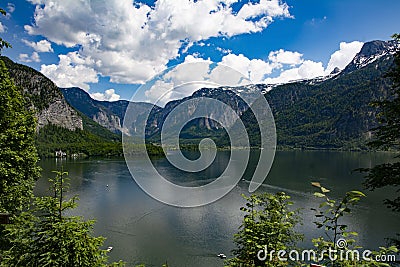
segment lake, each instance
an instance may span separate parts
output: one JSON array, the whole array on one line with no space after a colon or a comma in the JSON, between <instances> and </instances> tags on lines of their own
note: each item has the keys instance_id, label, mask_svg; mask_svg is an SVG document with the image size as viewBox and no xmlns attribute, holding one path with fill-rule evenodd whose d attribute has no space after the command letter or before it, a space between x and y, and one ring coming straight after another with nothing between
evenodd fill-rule
<instances>
[{"instance_id":1,"label":"lake","mask_svg":"<svg viewBox=\"0 0 400 267\"><path fill-rule=\"evenodd\" d=\"M155 200L142 191L132 178L123 158L119 159L83 159L67 160L55 159L43 160L39 163L43 169L43 176L37 183L35 190L37 195L44 195L49 185L46 179L55 175L51 171L63 168L69 175L71 186L69 195L79 194L79 207L73 212L88 219L96 218L95 234L106 237L105 246L114 246L110 254L110 260L125 260L129 266L142 263L148 266L160 266L167 261L170 266L223 266L223 261L215 256L220 253L225 253L229 258L230 252L234 247L233 234L238 230L243 214L239 209L244 203L241 194L248 194L248 188L251 172L247 171L237 186L223 198L209 205L195 208L179 208L166 205ZM359 241L366 249L373 249L385 244L385 238L394 236L399 230L400 214L392 212L382 204L383 199L395 195L394 190L382 189L372 192L362 189L363 176L358 173L351 173L353 169L372 166L376 164L392 160L394 154L386 153L335 152L308 151L286 151L277 152L273 166L266 180L257 192L274 192L283 191L291 196L296 208L301 208L303 223L296 229L305 235L305 239L299 246L311 249L311 239L320 235L313 223L315 214L309 209L318 205L316 199L312 194L315 190L310 183L315 181L332 190L331 196L337 199L349 190L362 190L367 194L367 198L363 199L356 210L343 220L351 226L349 230L359 231ZM153 163L162 175L178 184L186 185L205 184L222 173L228 162L230 153L226 151L220 151L211 167L201 172L185 174L171 166L165 158L153 159ZM249 168L257 164L257 151L252 151ZM139 156L135 161L138 166L143 163ZM188 156L196 157L196 152L190 152Z\"/></svg>"}]
</instances>

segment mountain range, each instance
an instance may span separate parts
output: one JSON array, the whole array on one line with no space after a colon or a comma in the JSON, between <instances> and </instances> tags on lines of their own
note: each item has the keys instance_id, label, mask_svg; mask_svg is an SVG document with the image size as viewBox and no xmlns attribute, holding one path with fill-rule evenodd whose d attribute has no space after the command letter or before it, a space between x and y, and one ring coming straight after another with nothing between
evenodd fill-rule
<instances>
[{"instance_id":1,"label":"mountain range","mask_svg":"<svg viewBox=\"0 0 400 267\"><path fill-rule=\"evenodd\" d=\"M278 146L283 148L330 149L358 150L366 148L365 144L371 137L370 130L377 125L376 118L377 110L369 103L386 97L391 85L390 80L384 76L393 65L393 55L400 47L393 41L374 41L365 43L360 51L343 70L336 69L328 76L276 85L261 84L236 87L203 88L182 99L171 101L161 108L148 103L130 103L135 112L132 125L124 128L122 124L129 101L123 100L112 102L93 100L88 93L79 88L59 88L42 74L29 67L15 63L5 57L1 58L6 64L14 81L23 91L30 104L34 108L38 122L38 139L44 144L43 136L47 136L48 153L57 146L49 145L54 141L60 143L60 138L51 135L66 135L79 141L114 144L120 143L121 132L133 136L139 132L137 127L146 124L146 137L152 142L159 142L160 131L166 118L175 107L185 101L202 97L207 97L219 100L232 107L241 118L248 132L252 146L259 146L260 142L258 125L251 111L241 98L241 94L251 94L256 90L260 91L268 101L275 119ZM215 120L201 118L192 121L184 127L180 135L182 143L197 143L202 137L213 137L221 147L229 145L225 130ZM216 110L219 118L230 126L236 122L222 110ZM151 109L147 124L142 115ZM79 133L80 137L71 137L70 133ZM173 116L186 116L191 114L178 114ZM61 143L68 143L68 140L61 140Z\"/></svg>"},{"instance_id":2,"label":"mountain range","mask_svg":"<svg viewBox=\"0 0 400 267\"><path fill-rule=\"evenodd\" d=\"M328 76L290 82L285 84L275 85L261 84L231 88L227 87L215 88L202 88L186 98L172 101L166 104L164 108L158 107L154 109L149 118L146 134L151 141L159 141L159 135L165 119L174 107L187 100L202 97L208 97L222 101L232 107L241 117L248 131L252 145L257 147L260 143L258 127L252 112L240 98L240 93L260 90L268 101L274 115L277 131L278 145L282 148L333 149L355 150L367 148L366 144L371 137L371 129L377 126L376 117L377 110L369 104L373 101L385 98L391 85L389 80L383 76L393 64L393 54L398 50L398 44L393 41L372 41L364 44L360 51L343 70L336 69ZM79 110L109 129L118 132L121 127L120 123L123 119L123 108L110 110L112 106L119 107L128 106L128 101L102 102L94 100L84 91L76 88L62 90L67 101ZM228 145L226 134L216 122L209 119L197 119L185 126L180 136L182 143L195 143L200 139L206 137L213 137L218 140L220 145ZM85 112L87 106L95 106L99 108L96 112ZM120 121L114 126L109 126L109 121ZM229 120L222 111L218 111L221 117ZM87 99L88 103L78 101L83 98ZM134 105L144 105L144 103L137 103ZM101 121L99 117L108 119ZM103 108L105 103L107 103L107 108Z\"/></svg>"}]
</instances>

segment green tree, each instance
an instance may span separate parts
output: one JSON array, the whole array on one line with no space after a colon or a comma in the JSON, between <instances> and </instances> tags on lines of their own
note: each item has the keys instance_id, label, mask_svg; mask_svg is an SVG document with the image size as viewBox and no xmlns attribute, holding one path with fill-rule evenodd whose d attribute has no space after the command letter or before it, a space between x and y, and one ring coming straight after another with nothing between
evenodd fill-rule
<instances>
[{"instance_id":1,"label":"green tree","mask_svg":"<svg viewBox=\"0 0 400 267\"><path fill-rule=\"evenodd\" d=\"M339 266L343 267L358 266L390 266L388 263L375 261L373 256L385 254L393 254L398 252L398 249L394 246L387 248L381 246L379 251L372 251L372 256L369 256L371 260L366 260L356 254L352 254L355 250L360 251L362 247L357 244L355 237L359 234L353 231L348 231L348 225L343 223L345 214L350 214L353 208L365 194L359 191L348 191L340 201L330 198L327 194L331 191L321 186L319 183L311 183L320 190L313 194L317 197L323 199L318 208L319 209L311 208L316 212L315 216L319 220L314 222L318 228L324 229L327 239L321 236L311 240L316 248L316 253L313 258L314 261L325 266Z\"/></svg>"},{"instance_id":2,"label":"green tree","mask_svg":"<svg viewBox=\"0 0 400 267\"><path fill-rule=\"evenodd\" d=\"M26 208L32 195L32 189L36 178L39 177L39 169L36 164L38 160L34 144L35 124L35 119L32 113L26 109L25 102L20 90L14 85L5 66L3 61L0 60L0 157L0 212L18 213Z\"/></svg>"},{"instance_id":3,"label":"green tree","mask_svg":"<svg viewBox=\"0 0 400 267\"><path fill-rule=\"evenodd\" d=\"M386 99L372 103L381 111L378 114L378 120L380 124L377 128L373 129L374 139L369 145L375 148L388 149L390 148L398 150L400 147L400 51L399 47L394 57L394 66L386 76L392 80L393 84L392 89ZM359 169L367 172L365 184L367 188L372 190L388 186L393 186L399 193L400 179L400 161L395 161L397 162L380 164L368 169ZM386 199L385 202L389 208L391 208L395 211L400 211L400 195L396 199ZM398 45L400 41L400 37L399 33L392 36ZM396 244L400 247L400 240L393 240ZM396 158L400 157L398 154Z\"/></svg>"},{"instance_id":4,"label":"green tree","mask_svg":"<svg viewBox=\"0 0 400 267\"><path fill-rule=\"evenodd\" d=\"M32 266L67 267L71 266L78 267L125 266L122 262L114 263L111 265L107 265L107 251L100 249L104 242L105 238L101 237L93 237L92 235L94 220L84 221L81 217L75 216L69 216L65 215L77 206L77 197L75 196L67 200L64 198L68 188L68 182L66 177L65 179L66 172L56 172L56 179L49 179L52 184L51 192L51 196L37 197L34 200L33 210L23 213L14 224L8 228L7 238L11 241L12 247L4 253L3 261L0 266Z\"/></svg>"},{"instance_id":5,"label":"green tree","mask_svg":"<svg viewBox=\"0 0 400 267\"><path fill-rule=\"evenodd\" d=\"M12 222L23 210L28 208L31 197L35 179L39 176L39 169L36 164L38 159L34 144L35 124L35 120L32 112L27 109L27 105L21 92L14 84L10 78L8 70L5 66L4 62L0 59L0 213L10 213ZM4 236L5 226L0 224L0 259L1 257L1 251L8 248L9 243ZM9 43L0 38L0 53L3 48L10 47ZM0 13L4 15L7 13L0 7Z\"/></svg>"},{"instance_id":6,"label":"green tree","mask_svg":"<svg viewBox=\"0 0 400 267\"><path fill-rule=\"evenodd\" d=\"M288 265L288 262L278 261L276 257L269 259L269 254L266 261L259 261L258 256L259 250L265 250L266 246L268 251L277 251L290 248L303 237L294 230L295 225L299 222L298 211L292 211L289 207L293 204L289 201L290 197L283 192L273 194L254 194L248 197L243 195L247 202L241 209L245 214L238 233L233 237L237 247L233 252L235 258L228 260L227 263L230 266L283 266Z\"/></svg>"}]
</instances>

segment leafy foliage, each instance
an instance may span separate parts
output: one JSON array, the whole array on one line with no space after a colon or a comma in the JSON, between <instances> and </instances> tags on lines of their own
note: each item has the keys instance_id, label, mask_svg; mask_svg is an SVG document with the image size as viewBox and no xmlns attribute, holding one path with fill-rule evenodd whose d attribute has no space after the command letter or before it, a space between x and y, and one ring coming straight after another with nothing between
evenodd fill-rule
<instances>
[{"instance_id":1,"label":"leafy foliage","mask_svg":"<svg viewBox=\"0 0 400 267\"><path fill-rule=\"evenodd\" d=\"M299 221L298 212L288 209L292 204L289 200L289 196L282 192L273 195L266 193L261 195L255 194L248 197L243 195L247 202L241 210L245 212L242 224L238 233L233 237L237 248L232 252L236 257L227 261L230 266L286 266L289 262L280 262L275 258L271 261L260 262L257 257L257 253L267 245L268 249L278 251L282 249L286 249L294 245L302 236L294 231L294 227Z\"/></svg>"},{"instance_id":2,"label":"leafy foliage","mask_svg":"<svg viewBox=\"0 0 400 267\"><path fill-rule=\"evenodd\" d=\"M319 210L312 208L316 213L316 217L320 219L320 221L313 222L317 225L317 228L324 228L327 233L328 239L335 249L337 248L337 242L340 237L345 236L343 237L354 236L358 234L354 232L347 232L348 226L340 221L345 214L349 214L351 212L351 208L357 203L358 203L361 198L366 195L359 191L348 191L342 200L338 202L337 200L331 199L325 194L331 191L321 186L317 183L313 183L314 186L320 188L321 192L315 192L314 196L325 199L319 206ZM346 239L347 244L351 244L356 241L353 239ZM315 243L319 245L317 241ZM319 249L321 248L317 246Z\"/></svg>"},{"instance_id":3,"label":"leafy foliage","mask_svg":"<svg viewBox=\"0 0 400 267\"><path fill-rule=\"evenodd\" d=\"M68 182L66 177L65 179L66 172L56 172L56 179L49 179L52 184L51 192L52 196L36 197L34 200L34 209L25 213L12 225L7 230L7 237L11 240L12 246L4 255L3 260L0 264L0 266L37 266L66 267L71 266L94 267L109 266L107 263L107 251L100 249L105 239L102 237L93 237L92 233L94 221L83 221L81 217L64 215L77 206L77 197L75 196L67 200L65 198L65 194L68 187ZM111 265L112 266L124 266L123 262L119 262Z\"/></svg>"},{"instance_id":4,"label":"leafy foliage","mask_svg":"<svg viewBox=\"0 0 400 267\"><path fill-rule=\"evenodd\" d=\"M349 215L364 195L361 191L348 191L341 200L336 200L328 196L330 190L316 182L312 185L319 189L313 194L321 200L318 208L312 208L317 219L314 223L319 228L324 230L324 236L312 239L315 249L299 252L294 246L298 240L302 238L295 230L296 225L300 222L297 211L292 211L288 208L291 204L289 196L282 192L273 195L267 193L261 194L254 194L248 197L243 196L247 200L246 205L240 209L245 212L242 224L234 239L237 248L233 252L235 257L226 261L227 266L242 266L246 267L265 266L309 266L309 260L327 266L353 267L358 266L391 266L392 262L385 262L381 259L392 259L399 251L395 246L381 247L376 251L367 250L369 254L364 254L361 246L357 245L357 232L349 231L343 216ZM290 256L282 260L279 255L280 250ZM265 261L259 260L260 255Z\"/></svg>"},{"instance_id":5,"label":"leafy foliage","mask_svg":"<svg viewBox=\"0 0 400 267\"><path fill-rule=\"evenodd\" d=\"M365 194L359 191L350 191L345 194L341 201L334 200L327 196L330 191L322 186L318 183L313 183L313 185L319 188L319 192L313 193L316 197L324 199L320 204L318 209L312 208L316 213L315 215L318 220L314 222L317 226L317 228L321 228L325 230L325 234L328 238L327 240L321 236L312 240L316 248L317 256L314 260L325 266L391 266L387 263L374 260L375 259L366 260L361 257L352 256L354 251L363 247L356 245L355 238L359 233L348 231L348 226L342 222L345 215L351 213L352 209L360 200ZM373 256L385 254L397 253L398 249L393 246L388 248L381 247L379 251L372 251ZM340 257L337 255L345 255Z\"/></svg>"},{"instance_id":6,"label":"leafy foliage","mask_svg":"<svg viewBox=\"0 0 400 267\"><path fill-rule=\"evenodd\" d=\"M32 112L26 110L24 104L24 100L18 89L9 78L8 71L3 63L0 59L0 142L1 146L0 155L0 182L0 210L13 213L20 211L29 203L30 194L34 181L38 176L38 167L36 167L37 157L33 141L35 129L35 121Z\"/></svg>"},{"instance_id":7,"label":"leafy foliage","mask_svg":"<svg viewBox=\"0 0 400 267\"><path fill-rule=\"evenodd\" d=\"M29 206L29 202L31 197L35 179L39 176L39 169L36 165L38 158L34 144L35 120L32 113L25 108L25 102L19 90L13 83L5 66L4 62L0 60L0 161L0 212L12 214L11 220L15 219L21 212ZM8 247L8 242L4 237L4 226L0 224L0 249L4 249Z\"/></svg>"}]
</instances>

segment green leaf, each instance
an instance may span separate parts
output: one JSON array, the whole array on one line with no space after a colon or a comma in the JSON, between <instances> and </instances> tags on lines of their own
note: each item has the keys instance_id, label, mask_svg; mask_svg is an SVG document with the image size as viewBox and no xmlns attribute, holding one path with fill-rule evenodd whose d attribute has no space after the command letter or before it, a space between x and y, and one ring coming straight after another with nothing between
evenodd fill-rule
<instances>
[{"instance_id":1,"label":"green leaf","mask_svg":"<svg viewBox=\"0 0 400 267\"><path fill-rule=\"evenodd\" d=\"M314 196L322 198L323 198L327 196L323 194L318 192L316 192L315 191Z\"/></svg>"},{"instance_id":2,"label":"green leaf","mask_svg":"<svg viewBox=\"0 0 400 267\"><path fill-rule=\"evenodd\" d=\"M322 202L319 206L319 208L322 208L328 205L328 203L326 202Z\"/></svg>"},{"instance_id":3,"label":"green leaf","mask_svg":"<svg viewBox=\"0 0 400 267\"><path fill-rule=\"evenodd\" d=\"M318 188L321 188L321 184L318 182L312 182L311 185Z\"/></svg>"},{"instance_id":4,"label":"green leaf","mask_svg":"<svg viewBox=\"0 0 400 267\"><path fill-rule=\"evenodd\" d=\"M323 187L321 187L321 191L324 193L326 193L330 192L330 190Z\"/></svg>"}]
</instances>

